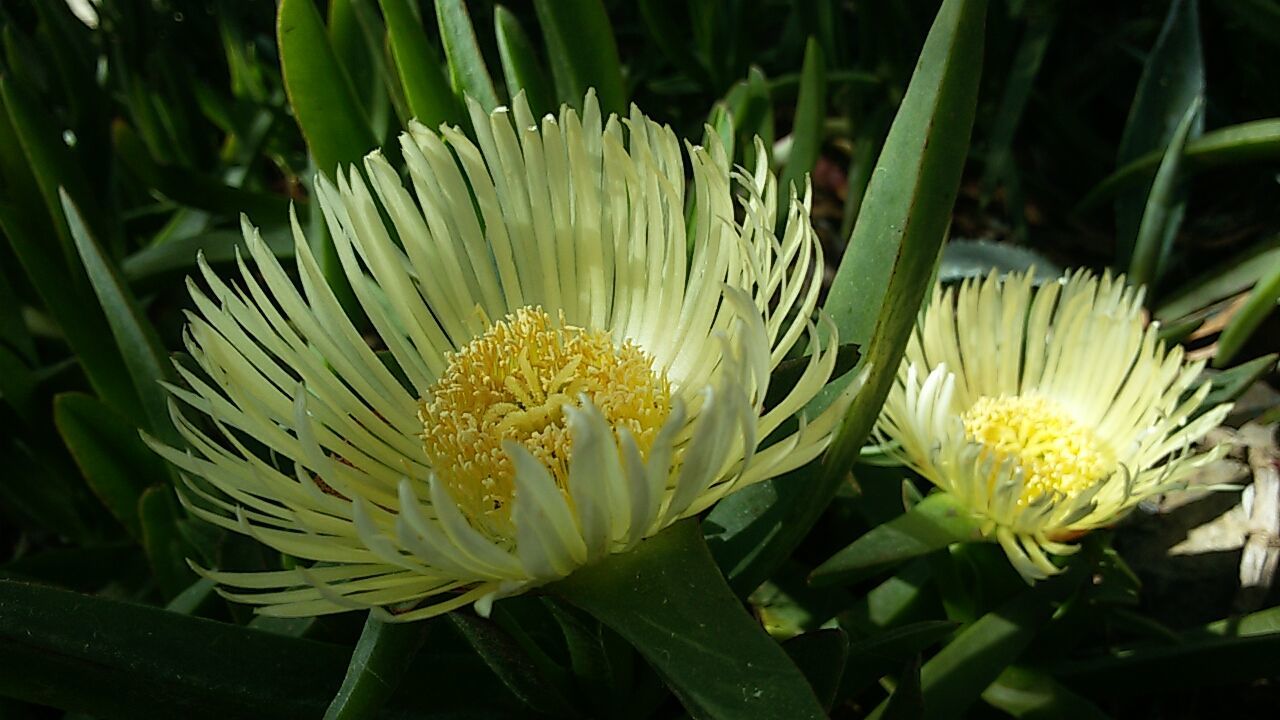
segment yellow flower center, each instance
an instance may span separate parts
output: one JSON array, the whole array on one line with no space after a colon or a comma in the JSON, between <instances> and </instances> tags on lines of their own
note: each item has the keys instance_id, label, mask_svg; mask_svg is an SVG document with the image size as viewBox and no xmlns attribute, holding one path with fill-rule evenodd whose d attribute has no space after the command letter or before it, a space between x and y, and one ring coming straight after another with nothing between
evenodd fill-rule
<instances>
[{"instance_id":1,"label":"yellow flower center","mask_svg":"<svg viewBox=\"0 0 1280 720\"><path fill-rule=\"evenodd\" d=\"M500 537L514 537L509 508L514 495L513 466L502 446L508 439L524 446L547 467L562 491L566 491L572 444L564 409L579 405L581 396L588 397L614 429L626 427L645 456L668 414L671 400L669 383L663 374L654 371L652 359L629 340L616 346L608 332L566 325L562 315L558 323L539 307L524 307L506 316L449 358L448 366L421 405L419 415L424 427L423 442L429 461L465 514L481 529Z\"/></svg>"},{"instance_id":2,"label":"yellow flower center","mask_svg":"<svg viewBox=\"0 0 1280 720\"><path fill-rule=\"evenodd\" d=\"M1090 428L1082 424L1051 400L1037 396L1020 396L982 397L961 417L968 438L980 443L997 462L1014 461L1022 469L1026 483L1018 503L1025 505L1044 495L1072 497L1110 473L1116 463L1111 450Z\"/></svg>"}]
</instances>

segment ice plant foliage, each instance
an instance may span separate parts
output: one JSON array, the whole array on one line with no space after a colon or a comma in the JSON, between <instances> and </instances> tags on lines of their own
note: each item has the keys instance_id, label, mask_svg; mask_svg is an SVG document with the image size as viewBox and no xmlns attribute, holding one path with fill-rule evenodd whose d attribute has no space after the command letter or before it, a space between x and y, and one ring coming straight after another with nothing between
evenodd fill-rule
<instances>
[{"instance_id":1,"label":"ice plant foliage","mask_svg":"<svg viewBox=\"0 0 1280 720\"><path fill-rule=\"evenodd\" d=\"M1210 390L1208 381L1196 385L1204 363L1184 364L1181 347L1165 348L1155 324L1145 324L1141 312L1142 292L1107 274L1099 278L1082 271L1035 288L1032 273L967 282L956 291L937 289L911 341L876 428L903 461L971 510L1001 545L1016 568L1029 582L1059 571L1046 554L1069 554L1078 548L1069 541L1089 530L1112 523L1144 498L1182 486L1191 471L1213 459L1220 451L1192 454L1189 447L1223 419L1230 405L1219 405L1190 420Z\"/></svg>"},{"instance_id":2,"label":"ice plant foliage","mask_svg":"<svg viewBox=\"0 0 1280 720\"><path fill-rule=\"evenodd\" d=\"M244 230L251 263L240 262L238 281L226 283L201 262L205 290L193 282L187 345L201 372L178 367L187 387L174 387L174 418L191 449L158 448L184 475L183 501L192 513L298 559L294 569L253 573L206 570L228 596L279 616L305 616L366 607L402 620L426 618L473 602L483 612L496 599L566 576L586 563L626 549L739 488L799 467L823 451L853 389L827 411L788 433L775 431L826 385L837 359L834 327L820 334L815 313L822 272L821 248L808 220L809 196L791 199L783 232L775 234L776 183L763 158L754 170L732 169L720 145L682 147L673 132L632 109L629 118L603 117L591 95L580 114L568 108L537 121L522 98L488 116L471 105L476 142L451 126L436 132L414 122L400 140L408 184L378 151L336 180L318 179L317 193L339 260L377 337L362 337L331 293L295 217L292 221L300 289L246 221ZM807 337L807 368L776 406L763 403L773 367Z\"/></svg>"}]
</instances>

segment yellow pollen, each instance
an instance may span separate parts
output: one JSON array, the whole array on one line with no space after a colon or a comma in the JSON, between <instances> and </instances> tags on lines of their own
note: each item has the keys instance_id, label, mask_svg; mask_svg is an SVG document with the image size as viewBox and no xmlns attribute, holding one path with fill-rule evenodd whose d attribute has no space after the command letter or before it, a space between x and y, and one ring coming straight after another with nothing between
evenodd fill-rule
<instances>
[{"instance_id":1,"label":"yellow pollen","mask_svg":"<svg viewBox=\"0 0 1280 720\"><path fill-rule=\"evenodd\" d=\"M979 442L993 459L1002 463L1011 459L1021 467L1026 482L1018 504L1026 505L1045 495L1071 497L1088 488L1113 470L1116 461L1109 447L1088 427L1080 423L1053 401L1039 396L983 397L961 416L968 439Z\"/></svg>"},{"instance_id":2,"label":"yellow pollen","mask_svg":"<svg viewBox=\"0 0 1280 720\"><path fill-rule=\"evenodd\" d=\"M629 340L616 345L608 332L567 325L562 314L558 323L539 307L525 307L512 312L448 358L449 364L420 407L424 447L429 461L458 504L478 528L496 537L513 538L510 507L514 493L513 468L502 446L507 439L523 445L547 467L562 491L566 491L571 445L564 407L577 407L584 394L598 408L613 429L627 427L645 457L669 412L671 399L668 379L654 371L652 359Z\"/></svg>"}]
</instances>

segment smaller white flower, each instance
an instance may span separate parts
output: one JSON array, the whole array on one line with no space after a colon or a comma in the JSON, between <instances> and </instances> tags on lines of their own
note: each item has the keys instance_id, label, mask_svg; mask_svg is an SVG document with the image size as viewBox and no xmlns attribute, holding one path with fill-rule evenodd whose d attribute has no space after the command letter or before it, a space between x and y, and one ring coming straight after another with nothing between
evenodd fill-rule
<instances>
[{"instance_id":1,"label":"smaller white flower","mask_svg":"<svg viewBox=\"0 0 1280 720\"><path fill-rule=\"evenodd\" d=\"M1035 289L1031 273L964 282L958 291L937 289L912 338L876 428L900 459L972 511L1003 548L1015 567L1029 582L1059 572L1046 554L1070 554L1079 548L1069 542L1091 529L1112 524L1144 498L1184 486L1190 472L1220 455L1224 448L1200 454L1190 453L1191 445L1223 420L1231 405L1219 405L1190 420L1211 389L1207 381L1196 386L1204 362L1184 365L1181 347L1165 348L1155 324L1144 324L1141 291L1127 287L1122 279L1080 271Z\"/></svg>"}]
</instances>

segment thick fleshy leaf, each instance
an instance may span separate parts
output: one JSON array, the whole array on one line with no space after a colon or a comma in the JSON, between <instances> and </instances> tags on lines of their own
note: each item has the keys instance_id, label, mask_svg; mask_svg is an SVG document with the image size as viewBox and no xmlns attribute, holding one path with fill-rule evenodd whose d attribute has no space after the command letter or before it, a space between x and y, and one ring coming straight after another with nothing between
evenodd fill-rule
<instances>
[{"instance_id":1,"label":"thick fleshy leaf","mask_svg":"<svg viewBox=\"0 0 1280 720\"><path fill-rule=\"evenodd\" d=\"M588 88L595 88L602 113L625 114L627 99L617 47L612 27L601 0L534 0L546 47L559 100L577 107L585 96Z\"/></svg>"},{"instance_id":2,"label":"thick fleshy leaf","mask_svg":"<svg viewBox=\"0 0 1280 720\"><path fill-rule=\"evenodd\" d=\"M952 239L944 246L937 279L943 283L957 282L969 278L984 278L993 271L1002 274L1013 272L1025 272L1034 268L1038 276L1047 279L1059 276L1062 271L1055 263L1032 249L1008 243L983 240Z\"/></svg>"},{"instance_id":3,"label":"thick fleshy leaf","mask_svg":"<svg viewBox=\"0 0 1280 720\"><path fill-rule=\"evenodd\" d=\"M840 684L838 698L851 697L874 683L877 679L900 669L901 665L950 634L958 627L958 623L934 620L915 623L892 629L851 643L849 647L849 655Z\"/></svg>"},{"instance_id":4,"label":"thick fleshy leaf","mask_svg":"<svg viewBox=\"0 0 1280 720\"><path fill-rule=\"evenodd\" d=\"M1182 633L1178 643L1161 641L1128 648L1113 649L1101 657L1066 661L1047 668L1051 674L1066 685L1092 697L1146 694L1172 686L1184 689L1209 685L1242 683L1257 678L1271 677L1280 672L1280 608L1271 608L1242 617L1226 619L1201 628Z\"/></svg>"},{"instance_id":5,"label":"thick fleshy leaf","mask_svg":"<svg viewBox=\"0 0 1280 720\"><path fill-rule=\"evenodd\" d=\"M849 645L848 637L843 630L834 628L815 630L792 638L783 643L783 648L804 674L825 710L830 711L835 700L848 657Z\"/></svg>"},{"instance_id":6,"label":"thick fleshy leaf","mask_svg":"<svg viewBox=\"0 0 1280 720\"><path fill-rule=\"evenodd\" d=\"M593 615L634 645L663 677L694 718L824 718L823 710L803 675L782 650L746 612L725 583L712 560L695 520L685 520L646 540L630 552L614 555L581 569L549 587L552 592Z\"/></svg>"},{"instance_id":7,"label":"thick fleshy leaf","mask_svg":"<svg viewBox=\"0 0 1280 720\"><path fill-rule=\"evenodd\" d=\"M466 4L461 0L435 0L436 15L455 92L468 96L477 101L485 112L491 112L499 103L495 88L478 43L476 35Z\"/></svg>"},{"instance_id":8,"label":"thick fleshy leaf","mask_svg":"<svg viewBox=\"0 0 1280 720\"><path fill-rule=\"evenodd\" d=\"M167 598L174 598L197 578L187 564L187 558L192 556L189 545L178 530L180 511L172 489L167 485L154 485L143 492L138 501L138 517L142 533L142 543L162 593Z\"/></svg>"},{"instance_id":9,"label":"thick fleshy leaf","mask_svg":"<svg viewBox=\"0 0 1280 720\"><path fill-rule=\"evenodd\" d=\"M821 586L849 583L894 566L906 560L944 548L954 543L982 540L980 522L949 494L939 492L932 494L895 519L875 527L816 568L811 575L810 584Z\"/></svg>"},{"instance_id":10,"label":"thick fleshy leaf","mask_svg":"<svg viewBox=\"0 0 1280 720\"><path fill-rule=\"evenodd\" d=\"M10 77L0 77L0 93L7 116L0 124L0 140L9 150L0 156L8 200L0 205L0 227L44 305L57 322L95 392L110 404L131 417L142 418L142 411L128 372L112 340L112 336L89 287L61 211L57 194L60 184L82 181L81 174L65 155L66 149L57 137L56 125L31 94L14 84ZM49 212L39 212L46 186L51 187L52 199Z\"/></svg>"},{"instance_id":11,"label":"thick fleshy leaf","mask_svg":"<svg viewBox=\"0 0 1280 720\"><path fill-rule=\"evenodd\" d=\"M782 478L757 484L723 500L709 517L709 522L723 529L717 540L717 557L737 588L748 593L785 559L814 524L851 468L888 392L933 273L958 188L974 117L984 36L985 0L947 0L939 11L921 53L920 60L887 139L863 205L825 306L839 327L840 341L857 343L865 350L862 362L871 372L839 429L817 477ZM816 398L810 411L835 399L835 387Z\"/></svg>"},{"instance_id":12,"label":"thick fleshy leaf","mask_svg":"<svg viewBox=\"0 0 1280 720\"><path fill-rule=\"evenodd\" d=\"M1187 142L1183 153L1187 171L1249 163L1273 161L1280 156L1280 119L1270 118L1217 129ZM1083 213L1090 211L1120 191L1148 181L1156 171L1163 157L1163 151L1156 149L1122 166L1096 186L1076 207L1076 212Z\"/></svg>"},{"instance_id":13,"label":"thick fleshy leaf","mask_svg":"<svg viewBox=\"0 0 1280 720\"><path fill-rule=\"evenodd\" d=\"M921 668L921 685L927 718L942 718L963 716L966 710L1034 638L1039 629L1052 615L1054 599L1063 596L1078 584L1085 574L1078 563L1067 572L1022 593L969 624Z\"/></svg>"},{"instance_id":14,"label":"thick fleshy leaf","mask_svg":"<svg viewBox=\"0 0 1280 720\"><path fill-rule=\"evenodd\" d=\"M1220 367L1227 365L1240 349L1244 343L1262 323L1265 318L1276 310L1277 301L1280 301L1280 264L1278 262L1266 276L1260 278L1243 305L1232 318L1219 337L1217 352L1214 361L1215 366Z\"/></svg>"},{"instance_id":15,"label":"thick fleshy leaf","mask_svg":"<svg viewBox=\"0 0 1280 720\"><path fill-rule=\"evenodd\" d=\"M385 623L371 613L354 648L343 682L324 714L324 720L359 720L376 716L394 693L425 640L428 627L428 623Z\"/></svg>"},{"instance_id":16,"label":"thick fleshy leaf","mask_svg":"<svg viewBox=\"0 0 1280 720\"><path fill-rule=\"evenodd\" d=\"M884 704L869 716L872 720L919 720L925 717L925 708L921 685L921 658L917 656L907 663L897 677L897 684Z\"/></svg>"},{"instance_id":17,"label":"thick fleshy leaf","mask_svg":"<svg viewBox=\"0 0 1280 720\"><path fill-rule=\"evenodd\" d=\"M790 153L778 183L780 208L784 213L793 188L797 195L803 197L807 175L811 173L817 161L822 143L827 102L826 70L821 46L815 38L809 38L806 47L791 135Z\"/></svg>"},{"instance_id":18,"label":"thick fleshy leaf","mask_svg":"<svg viewBox=\"0 0 1280 720\"><path fill-rule=\"evenodd\" d=\"M1176 321L1233 295L1243 292L1256 284L1280 264L1280 235L1274 235L1211 268L1187 283L1155 309L1154 316L1163 322Z\"/></svg>"},{"instance_id":19,"label":"thick fleshy leaf","mask_svg":"<svg viewBox=\"0 0 1280 720\"><path fill-rule=\"evenodd\" d=\"M1154 288L1162 276L1163 267L1170 253L1185 210L1184 193L1180 184L1182 155L1191 132L1200 120L1203 103L1203 96L1196 96L1186 110L1169 141L1147 197L1130 260L1127 280L1134 285L1144 285Z\"/></svg>"},{"instance_id":20,"label":"thick fleshy leaf","mask_svg":"<svg viewBox=\"0 0 1280 720\"><path fill-rule=\"evenodd\" d=\"M162 461L142 443L136 428L111 407L88 395L77 393L59 394L54 400L54 419L60 434L90 488L112 515L138 540L142 540L142 531L138 516L139 499L148 486L165 481L169 474Z\"/></svg>"},{"instance_id":21,"label":"thick fleshy leaf","mask_svg":"<svg viewBox=\"0 0 1280 720\"><path fill-rule=\"evenodd\" d=\"M180 444L180 438L172 424L168 410L168 394L159 383L172 377L171 364L154 328L143 313L131 290L124 282L118 269L104 253L101 245L91 234L70 196L64 191L61 195L64 212L79 255L115 341L121 352L142 405L149 431L158 438L170 444Z\"/></svg>"},{"instance_id":22,"label":"thick fleshy leaf","mask_svg":"<svg viewBox=\"0 0 1280 720\"><path fill-rule=\"evenodd\" d=\"M494 9L495 36L509 97L514 98L519 92L524 92L531 111L535 117L541 117L547 113L552 112L555 106L553 90L532 43L515 15L503 5L496 5Z\"/></svg>"},{"instance_id":23,"label":"thick fleshy leaf","mask_svg":"<svg viewBox=\"0 0 1280 720\"><path fill-rule=\"evenodd\" d=\"M512 694L534 711L557 717L574 717L578 715L564 693L564 688L547 676L539 667L537 662L506 632L493 621L462 612L455 612L447 616L455 629L472 647L483 661Z\"/></svg>"},{"instance_id":24,"label":"thick fleshy leaf","mask_svg":"<svg viewBox=\"0 0 1280 720\"><path fill-rule=\"evenodd\" d=\"M415 118L429 128L435 129L442 123L459 124L464 117L456 98L450 89L436 51L431 47L423 27L410 11L405 0L379 0L386 19L389 40L410 111Z\"/></svg>"},{"instance_id":25,"label":"thick fleshy leaf","mask_svg":"<svg viewBox=\"0 0 1280 720\"><path fill-rule=\"evenodd\" d=\"M363 156L377 146L377 139L332 49L323 23L313 0L280 0L277 17L277 35L282 75L290 105L317 170L333 178L339 167L358 163ZM316 231L308 234L321 265L325 278L349 313L353 311L355 300L330 238L320 228L323 223L316 223Z\"/></svg>"},{"instance_id":26,"label":"thick fleshy leaf","mask_svg":"<svg viewBox=\"0 0 1280 720\"><path fill-rule=\"evenodd\" d=\"M1066 688L1049 675L1040 671L1018 666L1013 666L1006 669L981 695L984 701L1016 718L1042 719L1068 717L1083 720L1105 720L1108 716L1088 699Z\"/></svg>"},{"instance_id":27,"label":"thick fleshy leaf","mask_svg":"<svg viewBox=\"0 0 1280 720\"><path fill-rule=\"evenodd\" d=\"M1271 353L1214 374L1211 378L1212 388L1193 417L1196 417L1221 403L1232 402L1242 395L1252 385L1276 370L1278 354Z\"/></svg>"},{"instance_id":28,"label":"thick fleshy leaf","mask_svg":"<svg viewBox=\"0 0 1280 720\"><path fill-rule=\"evenodd\" d=\"M1197 0L1175 0L1170 4L1163 28L1145 64L1118 149L1117 166L1121 167L1151 152L1163 153L1175 135L1179 123L1196 98L1204 95L1205 81L1200 37ZM1116 196L1116 267L1127 267L1131 259L1151 184L1144 183ZM1189 130L1189 138L1199 137L1204 121L1196 120Z\"/></svg>"},{"instance_id":29,"label":"thick fleshy leaf","mask_svg":"<svg viewBox=\"0 0 1280 720\"><path fill-rule=\"evenodd\" d=\"M332 176L340 165L357 163L363 155L377 146L369 124L332 49L324 26L313 0L282 0L278 9L277 30L282 74L291 107L316 166L323 173Z\"/></svg>"},{"instance_id":30,"label":"thick fleshy leaf","mask_svg":"<svg viewBox=\"0 0 1280 720\"><path fill-rule=\"evenodd\" d=\"M150 607L0 579L0 695L105 718L170 717L222 719L235 717L320 718L342 679L351 650L338 645L284 637ZM520 716L499 685L486 681L482 667L468 653L424 652L405 672L416 679L392 698L387 711L389 717L449 717L512 718Z\"/></svg>"}]
</instances>

